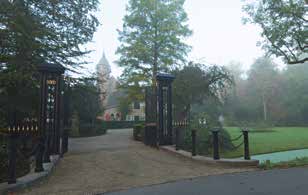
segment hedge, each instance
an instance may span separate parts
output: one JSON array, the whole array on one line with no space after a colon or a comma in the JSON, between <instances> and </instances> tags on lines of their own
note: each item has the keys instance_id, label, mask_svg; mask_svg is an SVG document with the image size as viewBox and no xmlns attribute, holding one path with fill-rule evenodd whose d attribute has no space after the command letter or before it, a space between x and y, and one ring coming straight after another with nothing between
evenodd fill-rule
<instances>
[{"instance_id":1,"label":"hedge","mask_svg":"<svg viewBox=\"0 0 308 195\"><path fill-rule=\"evenodd\" d=\"M102 121L103 127L106 129L118 129L131 128L135 127L133 126L139 124L144 124L144 121Z\"/></svg>"},{"instance_id":2,"label":"hedge","mask_svg":"<svg viewBox=\"0 0 308 195\"><path fill-rule=\"evenodd\" d=\"M86 123L80 122L80 123L77 130L71 129L69 129L70 134L70 137L86 137L97 136L106 134L107 130L103 125L101 121L96 121L95 124L90 123Z\"/></svg>"},{"instance_id":3,"label":"hedge","mask_svg":"<svg viewBox=\"0 0 308 195\"><path fill-rule=\"evenodd\" d=\"M102 124L99 124L97 123L93 125L94 124L87 124L81 123L79 126L79 133L81 137L97 136L102 135L106 133L107 129L102 126Z\"/></svg>"},{"instance_id":4,"label":"hedge","mask_svg":"<svg viewBox=\"0 0 308 195\"><path fill-rule=\"evenodd\" d=\"M8 156L6 146L6 137L0 134L0 176L0 183L5 182L7 181L8 177ZM30 163L29 159L27 159L22 155L18 153L17 152L16 170L16 176L17 178L25 175L29 173L30 171Z\"/></svg>"},{"instance_id":5,"label":"hedge","mask_svg":"<svg viewBox=\"0 0 308 195\"><path fill-rule=\"evenodd\" d=\"M138 124L144 125L144 121L104 121L98 120L93 124L80 122L78 125L79 128L77 133L75 129L71 129L69 130L70 134L70 137L85 137L96 136L105 134L108 129L119 129L132 128L136 125L140 125Z\"/></svg>"},{"instance_id":6,"label":"hedge","mask_svg":"<svg viewBox=\"0 0 308 195\"><path fill-rule=\"evenodd\" d=\"M144 125L142 124L136 124L135 126L134 124L133 130L133 134L134 140L139 141L143 141L144 139Z\"/></svg>"}]
</instances>

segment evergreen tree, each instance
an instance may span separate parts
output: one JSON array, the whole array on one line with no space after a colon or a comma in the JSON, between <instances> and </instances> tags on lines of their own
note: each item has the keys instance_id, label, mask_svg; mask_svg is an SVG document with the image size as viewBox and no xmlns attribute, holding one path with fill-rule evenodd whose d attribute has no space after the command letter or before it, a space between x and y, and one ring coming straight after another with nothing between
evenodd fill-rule
<instances>
[{"instance_id":1,"label":"evergreen tree","mask_svg":"<svg viewBox=\"0 0 308 195\"><path fill-rule=\"evenodd\" d=\"M197 106L203 105L210 99L213 104L213 102L220 103L223 101L226 91L229 87L233 85L233 78L227 69L221 66L211 65L207 65L190 62L188 66L186 66L182 69L172 71L176 78L173 83L173 102L174 106L175 118L179 120L182 120L189 117L193 105L199 105ZM216 103L215 106L219 106Z\"/></svg>"},{"instance_id":2,"label":"evergreen tree","mask_svg":"<svg viewBox=\"0 0 308 195\"><path fill-rule=\"evenodd\" d=\"M81 57L90 51L83 50L80 46L91 40L98 24L97 20L93 14L97 10L98 0L67 0L63 1L55 0L0 0L0 7L0 96L1 106L0 110L18 110L28 113L38 107L37 106L38 77L36 69L38 65L45 62L61 64L70 69L73 70L83 63Z\"/></svg>"},{"instance_id":3,"label":"evergreen tree","mask_svg":"<svg viewBox=\"0 0 308 195\"><path fill-rule=\"evenodd\" d=\"M121 77L122 84L125 86L135 86L146 83L155 85L155 76L160 71L168 72L171 69L186 61L185 58L190 48L190 47L183 42L183 38L190 36L192 32L189 29L186 23L188 19L183 7L185 0L130 0L127 9L127 15L123 18L124 22L122 31L119 31L119 40L122 42L117 51L120 56L118 62L119 66L125 68Z\"/></svg>"}]
</instances>

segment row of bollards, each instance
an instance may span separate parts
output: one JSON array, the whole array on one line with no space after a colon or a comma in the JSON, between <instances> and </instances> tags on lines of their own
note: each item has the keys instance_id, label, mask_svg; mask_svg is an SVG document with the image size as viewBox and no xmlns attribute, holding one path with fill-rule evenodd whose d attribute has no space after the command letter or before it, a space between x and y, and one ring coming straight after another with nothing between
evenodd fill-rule
<instances>
[{"instance_id":1,"label":"row of bollards","mask_svg":"<svg viewBox=\"0 0 308 195\"><path fill-rule=\"evenodd\" d=\"M213 158L214 160L218 160L220 159L219 148L219 134L220 130L218 128L211 130L213 137ZM244 140L243 142L244 146L244 159L246 160L250 160L249 146L248 129L243 129L242 132ZM192 147L191 154L192 156L196 156L197 152L196 151L196 129L193 129L191 132ZM179 150L178 141L179 143L179 131L180 130L176 129L176 142L175 146L176 150Z\"/></svg>"}]
</instances>

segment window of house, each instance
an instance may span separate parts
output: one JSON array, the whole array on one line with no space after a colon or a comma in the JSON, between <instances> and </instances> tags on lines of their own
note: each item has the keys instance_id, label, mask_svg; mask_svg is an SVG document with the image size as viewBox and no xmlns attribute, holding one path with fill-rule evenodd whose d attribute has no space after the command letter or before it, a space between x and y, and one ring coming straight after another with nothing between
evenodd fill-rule
<instances>
[{"instance_id":1,"label":"window of house","mask_svg":"<svg viewBox=\"0 0 308 195\"><path fill-rule=\"evenodd\" d=\"M140 103L138 102L134 102L134 109L140 109Z\"/></svg>"}]
</instances>

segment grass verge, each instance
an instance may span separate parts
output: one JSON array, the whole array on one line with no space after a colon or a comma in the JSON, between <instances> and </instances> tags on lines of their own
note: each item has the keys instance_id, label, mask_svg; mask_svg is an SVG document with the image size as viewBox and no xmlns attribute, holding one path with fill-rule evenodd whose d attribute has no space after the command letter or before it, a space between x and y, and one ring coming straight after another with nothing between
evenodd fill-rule
<instances>
[{"instance_id":1,"label":"grass verge","mask_svg":"<svg viewBox=\"0 0 308 195\"><path fill-rule=\"evenodd\" d=\"M250 154L252 155L268 153L300 149L308 148L308 127L275 127L271 128L253 131L249 133L250 150ZM243 146L235 150L231 151L227 151L222 153L222 157L229 158L239 157L243 156ZM241 134L241 130L236 127L226 127L227 131L231 134L231 138L234 138ZM234 142L234 146L239 144L244 140L240 139L240 140Z\"/></svg>"},{"instance_id":2,"label":"grass verge","mask_svg":"<svg viewBox=\"0 0 308 195\"><path fill-rule=\"evenodd\" d=\"M284 162L274 163L269 162L271 161L267 161L265 162L260 164L259 167L265 170L267 170L277 168L288 168L302 166L308 165L308 157L303 157L305 158L297 158L293 160Z\"/></svg>"}]
</instances>

